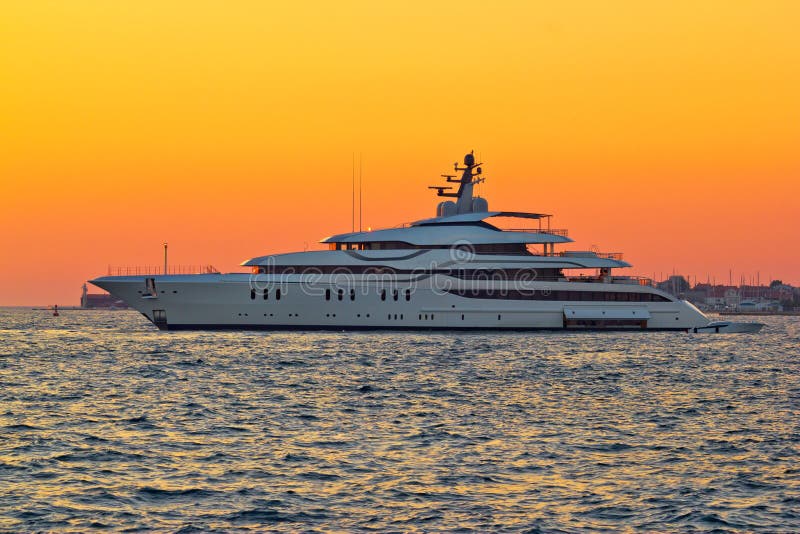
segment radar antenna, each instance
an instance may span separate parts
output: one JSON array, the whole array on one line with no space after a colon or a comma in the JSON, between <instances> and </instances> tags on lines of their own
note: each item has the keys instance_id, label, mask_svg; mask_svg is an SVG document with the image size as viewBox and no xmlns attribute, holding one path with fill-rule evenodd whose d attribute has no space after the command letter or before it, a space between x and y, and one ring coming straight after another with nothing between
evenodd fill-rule
<instances>
[{"instance_id":1,"label":"radar antenna","mask_svg":"<svg viewBox=\"0 0 800 534\"><path fill-rule=\"evenodd\" d=\"M456 162L454 165L454 171L461 174L460 178L455 174L442 174L441 176L448 183L459 183L458 189L454 192L452 186L432 185L428 189L435 189L438 197L447 197L457 199L455 203L456 213L467 213L474 211L473 204L473 186L484 182L486 178L482 176L482 163L476 163L474 151L464 156L462 167ZM485 203L485 200L480 199L482 207ZM445 202L444 204L452 205L454 202ZM446 209L450 211L452 207ZM479 209L476 211L483 211Z\"/></svg>"},{"instance_id":2,"label":"radar antenna","mask_svg":"<svg viewBox=\"0 0 800 534\"><path fill-rule=\"evenodd\" d=\"M458 162L454 163L454 171L462 173L460 178L455 174L442 174L441 177L445 178L448 183L459 183L459 189L455 192L450 192L454 188L447 186L429 186L429 189L433 189L437 190L437 196L457 198L461 198L464 194L466 185L476 185L485 181L486 178L482 176L482 163L475 163L474 150L465 156L464 159L463 167L459 167Z\"/></svg>"}]
</instances>

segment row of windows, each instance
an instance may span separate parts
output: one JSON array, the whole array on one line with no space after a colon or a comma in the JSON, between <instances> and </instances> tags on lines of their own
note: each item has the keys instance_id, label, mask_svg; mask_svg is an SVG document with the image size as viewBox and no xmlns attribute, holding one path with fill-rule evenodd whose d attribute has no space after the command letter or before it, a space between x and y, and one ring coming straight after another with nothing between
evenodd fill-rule
<instances>
[{"instance_id":1,"label":"row of windows","mask_svg":"<svg viewBox=\"0 0 800 534\"><path fill-rule=\"evenodd\" d=\"M345 292L343 289L339 289L335 291L336 298L340 301L344 300ZM392 299L397 302L400 298L400 290L394 289L391 294ZM331 301L333 293L331 289L325 289L325 301ZM268 300L270 292L267 287L259 292L263 295L263 300ZM355 301L356 297L356 293L355 289L350 289L348 293L350 301ZM403 293L406 301L411 301L411 289L406 289ZM275 300L281 300L281 288L276 288L274 294ZM387 301L387 290L383 289L380 293L381 301ZM257 293L256 289L250 289L250 299L255 301Z\"/></svg>"},{"instance_id":2,"label":"row of windows","mask_svg":"<svg viewBox=\"0 0 800 534\"><path fill-rule=\"evenodd\" d=\"M368 250L429 250L452 249L462 249L479 254L507 254L516 255L529 253L524 243L496 243L492 244L452 245L416 245L405 242L397 241L383 241L379 242L351 243L329 243L329 250L355 250L359 251Z\"/></svg>"},{"instance_id":3,"label":"row of windows","mask_svg":"<svg viewBox=\"0 0 800 534\"><path fill-rule=\"evenodd\" d=\"M443 275L472 280L556 280L564 277L561 269L548 268L538 269L528 268L506 269L401 269L380 265L355 265L351 266L331 265L309 266L291 265L283 266L259 266L254 268L255 274L267 274L290 275L296 274L311 275L323 275L327 274L344 275Z\"/></svg>"},{"instance_id":4,"label":"row of windows","mask_svg":"<svg viewBox=\"0 0 800 534\"><path fill-rule=\"evenodd\" d=\"M562 301L630 302L669 302L668 298L654 293L632 292L588 291L557 290L553 291L538 290L479 289L456 289L447 291L455 295L468 298L485 299ZM398 302L401 294L399 290L395 289L391 293L391 299ZM336 292L336 298L340 301L344 300L345 291L339 288ZM403 293L405 301L411 301L411 289L405 289ZM325 300L329 302L332 298L332 289L325 289ZM382 289L380 295L381 301L386 301L388 297L387 289ZM350 301L355 301L356 295L355 289L350 289L348 295ZM264 300L268 300L270 292L268 287L261 291ZM276 288L274 292L275 300L281 300L281 288ZM256 300L256 289L250 289L250 300Z\"/></svg>"},{"instance_id":5,"label":"row of windows","mask_svg":"<svg viewBox=\"0 0 800 534\"><path fill-rule=\"evenodd\" d=\"M341 301L344 299L344 289L338 289L336 293L338 300ZM330 302L331 299L331 289L325 289L325 299ZM350 289L349 293L349 297L351 301L355 300L355 289Z\"/></svg>"},{"instance_id":6,"label":"row of windows","mask_svg":"<svg viewBox=\"0 0 800 534\"><path fill-rule=\"evenodd\" d=\"M451 270L447 273L442 273L450 276L468 280L475 280L498 281L502 280L535 281L554 281L564 277L562 269L554 269L550 268L546 269L518 268L520 269L465 269Z\"/></svg>"},{"instance_id":7,"label":"row of windows","mask_svg":"<svg viewBox=\"0 0 800 534\"><path fill-rule=\"evenodd\" d=\"M481 299L532 300L555 301L592 301L615 302L670 302L669 298L653 293L600 291L582 291L560 290L553 291L533 290L526 291L512 290L482 290L461 289L448 291L449 293L463 297Z\"/></svg>"},{"instance_id":8,"label":"row of windows","mask_svg":"<svg viewBox=\"0 0 800 534\"><path fill-rule=\"evenodd\" d=\"M344 298L345 293L343 289L337 289L335 293L337 300L342 301ZM391 294L392 299L397 302L400 298L400 290L394 289ZM334 293L331 289L325 289L325 300L330 301ZM404 292L404 297L406 301L411 301L411 290L407 288ZM355 301L356 295L355 289L349 289L349 300ZM387 290L383 289L380 293L381 301L387 301Z\"/></svg>"},{"instance_id":9,"label":"row of windows","mask_svg":"<svg viewBox=\"0 0 800 534\"><path fill-rule=\"evenodd\" d=\"M392 290L392 298L395 302L399 300L399 293L397 289ZM411 300L411 289L406 289L404 293L406 302ZM384 288L381 292L381 300L383 301L387 300L387 292Z\"/></svg>"},{"instance_id":10,"label":"row of windows","mask_svg":"<svg viewBox=\"0 0 800 534\"><path fill-rule=\"evenodd\" d=\"M281 300L281 288L276 288L274 296L275 300ZM261 291L264 300L268 300L269 296L269 290L270 289L266 288ZM251 300L256 300L256 290L251 288L250 292L250 296Z\"/></svg>"}]
</instances>

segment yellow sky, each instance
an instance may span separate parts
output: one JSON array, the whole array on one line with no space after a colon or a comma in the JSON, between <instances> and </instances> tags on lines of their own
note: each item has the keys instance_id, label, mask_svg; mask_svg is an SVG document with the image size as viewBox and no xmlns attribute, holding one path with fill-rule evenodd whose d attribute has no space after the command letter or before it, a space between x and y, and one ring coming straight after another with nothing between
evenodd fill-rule
<instances>
[{"instance_id":1,"label":"yellow sky","mask_svg":"<svg viewBox=\"0 0 800 534\"><path fill-rule=\"evenodd\" d=\"M213 263L226 272L248 256L303 248L328 234L350 230L351 153L363 153L366 176L366 223L377 227L432 215L436 200L426 188L470 148L487 160L485 193L492 207L556 213L556 226L568 226L578 248L622 249L639 274L678 271L727 279L728 269L800 283L798 257L800 142L800 2L368 2L302 3L179 1L9 1L0 4L0 304L73 302L83 280L104 273L107 265L156 263L162 240L172 243L175 263Z\"/></svg>"}]
</instances>

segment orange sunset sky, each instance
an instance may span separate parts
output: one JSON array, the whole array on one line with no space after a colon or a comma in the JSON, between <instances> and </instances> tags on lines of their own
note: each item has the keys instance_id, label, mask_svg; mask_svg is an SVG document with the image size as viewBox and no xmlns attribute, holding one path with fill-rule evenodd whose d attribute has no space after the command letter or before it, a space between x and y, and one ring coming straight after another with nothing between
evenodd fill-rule
<instances>
[{"instance_id":1,"label":"orange sunset sky","mask_svg":"<svg viewBox=\"0 0 800 534\"><path fill-rule=\"evenodd\" d=\"M727 283L729 273L800 284L800 185L800 1L347 2L6 0L0 8L0 305L77 304L83 281L107 272L107 266L159 264L164 240L170 243L170 264L210 264L229 272L250 256L315 247L322 236L350 230L352 154L362 153L364 174L364 225L376 228L433 215L437 199L428 188L471 148L481 157L488 180L481 190L492 208L554 213L553 227L569 228L573 248L623 252L634 267L628 274L681 273Z\"/></svg>"}]
</instances>

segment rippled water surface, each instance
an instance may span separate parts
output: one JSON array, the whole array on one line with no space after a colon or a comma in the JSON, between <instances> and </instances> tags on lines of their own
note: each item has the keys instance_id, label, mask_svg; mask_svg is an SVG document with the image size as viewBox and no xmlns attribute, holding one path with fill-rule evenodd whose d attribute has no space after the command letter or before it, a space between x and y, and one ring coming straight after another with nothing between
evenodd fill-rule
<instances>
[{"instance_id":1,"label":"rippled water surface","mask_svg":"<svg viewBox=\"0 0 800 534\"><path fill-rule=\"evenodd\" d=\"M135 312L64 311L58 319L43 311L5 309L0 314L0 531L113 529L183 531L525 531L800 531L800 317L770 318L761 334L691 335L676 333L514 333L510 334L159 332Z\"/></svg>"}]
</instances>

